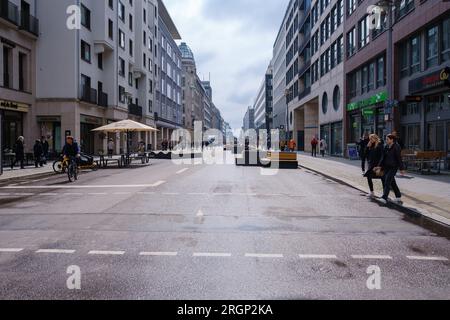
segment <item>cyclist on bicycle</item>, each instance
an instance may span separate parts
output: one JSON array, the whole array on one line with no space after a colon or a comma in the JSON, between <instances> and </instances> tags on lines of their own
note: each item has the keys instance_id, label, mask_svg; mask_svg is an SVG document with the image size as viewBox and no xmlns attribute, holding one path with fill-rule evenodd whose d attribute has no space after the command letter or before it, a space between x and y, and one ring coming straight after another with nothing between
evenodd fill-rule
<instances>
[{"instance_id":1,"label":"cyclist on bicycle","mask_svg":"<svg viewBox=\"0 0 450 320\"><path fill-rule=\"evenodd\" d=\"M76 158L77 165L79 164L79 160L81 156L80 153L80 149L78 145L74 140L75 139L71 136L67 136L69 137L66 137L66 143L64 147L63 148L62 153L64 157L72 158Z\"/></svg>"}]
</instances>

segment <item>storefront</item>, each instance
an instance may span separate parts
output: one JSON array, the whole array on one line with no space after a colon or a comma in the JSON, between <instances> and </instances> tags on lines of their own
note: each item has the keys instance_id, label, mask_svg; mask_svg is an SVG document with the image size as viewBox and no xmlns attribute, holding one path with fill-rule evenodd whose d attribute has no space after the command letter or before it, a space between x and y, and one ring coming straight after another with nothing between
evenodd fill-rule
<instances>
[{"instance_id":1,"label":"storefront","mask_svg":"<svg viewBox=\"0 0 450 320\"><path fill-rule=\"evenodd\" d=\"M101 150L104 154L103 146L103 142L107 139L107 135L100 133L96 133L91 131L103 125L103 120L100 118L84 115L80 115L80 147L82 152L93 155L98 154Z\"/></svg>"},{"instance_id":2,"label":"storefront","mask_svg":"<svg viewBox=\"0 0 450 320\"><path fill-rule=\"evenodd\" d=\"M24 115L29 112L29 106L25 104L9 101L4 100L0 100L0 110L2 117L2 135L1 133L2 141L2 145L3 151L7 149L12 149L18 137L23 135L23 131Z\"/></svg>"},{"instance_id":3,"label":"storefront","mask_svg":"<svg viewBox=\"0 0 450 320\"><path fill-rule=\"evenodd\" d=\"M320 138L325 140L327 144L328 148L327 153L332 156L343 157L343 125L341 121L330 124L322 125L320 129Z\"/></svg>"},{"instance_id":4,"label":"storefront","mask_svg":"<svg viewBox=\"0 0 450 320\"><path fill-rule=\"evenodd\" d=\"M38 116L37 121L39 128L41 137L45 137L49 144L50 149L49 152L56 154L60 153L62 149L61 132L61 116Z\"/></svg>"},{"instance_id":5,"label":"storefront","mask_svg":"<svg viewBox=\"0 0 450 320\"><path fill-rule=\"evenodd\" d=\"M386 134L386 121L385 104L387 100L387 92L382 92L363 100L353 103L347 104L348 133L349 131L348 143L357 143L365 133L370 134L375 133L382 139Z\"/></svg>"},{"instance_id":6,"label":"storefront","mask_svg":"<svg viewBox=\"0 0 450 320\"><path fill-rule=\"evenodd\" d=\"M401 117L402 135L405 142L405 147L412 150L441 151L450 152L450 67L446 67L434 72L418 78L414 79L409 82L409 94L401 104Z\"/></svg>"}]
</instances>

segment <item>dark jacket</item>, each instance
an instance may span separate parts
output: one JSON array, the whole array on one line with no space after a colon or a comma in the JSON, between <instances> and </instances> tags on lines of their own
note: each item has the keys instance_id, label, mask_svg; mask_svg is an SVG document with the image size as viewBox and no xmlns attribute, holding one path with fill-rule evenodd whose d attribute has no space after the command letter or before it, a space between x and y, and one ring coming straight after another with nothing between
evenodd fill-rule
<instances>
[{"instance_id":1,"label":"dark jacket","mask_svg":"<svg viewBox=\"0 0 450 320\"><path fill-rule=\"evenodd\" d=\"M36 142L33 149L34 153L34 155L35 159L40 160L43 155L43 146L41 142Z\"/></svg>"},{"instance_id":2,"label":"dark jacket","mask_svg":"<svg viewBox=\"0 0 450 320\"><path fill-rule=\"evenodd\" d=\"M370 141L369 139L360 139L360 141L356 144L359 146L359 150L360 156L362 160L366 159L367 149L367 147Z\"/></svg>"},{"instance_id":3,"label":"dark jacket","mask_svg":"<svg viewBox=\"0 0 450 320\"><path fill-rule=\"evenodd\" d=\"M80 149L77 143L75 142L74 141L72 145L70 145L66 143L64 147L63 148L62 153L64 156L73 157L80 153Z\"/></svg>"},{"instance_id":4,"label":"dark jacket","mask_svg":"<svg viewBox=\"0 0 450 320\"><path fill-rule=\"evenodd\" d=\"M401 147L397 144L399 143L394 143L390 148L387 144L384 149L383 156L379 164L379 166L386 170L387 169L398 169L403 170L405 169L401 154Z\"/></svg>"},{"instance_id":5,"label":"dark jacket","mask_svg":"<svg viewBox=\"0 0 450 320\"><path fill-rule=\"evenodd\" d=\"M381 143L377 145L379 146L373 147L367 147L365 156L368 161L369 167L368 171L371 171L378 166L383 156L384 148L382 143Z\"/></svg>"},{"instance_id":6,"label":"dark jacket","mask_svg":"<svg viewBox=\"0 0 450 320\"><path fill-rule=\"evenodd\" d=\"M14 150L15 156L17 160L23 160L24 158L24 145L22 141L21 140L17 140L14 146Z\"/></svg>"},{"instance_id":7,"label":"dark jacket","mask_svg":"<svg viewBox=\"0 0 450 320\"><path fill-rule=\"evenodd\" d=\"M46 155L48 154L49 150L49 144L47 140L43 140L42 142L43 154Z\"/></svg>"}]
</instances>

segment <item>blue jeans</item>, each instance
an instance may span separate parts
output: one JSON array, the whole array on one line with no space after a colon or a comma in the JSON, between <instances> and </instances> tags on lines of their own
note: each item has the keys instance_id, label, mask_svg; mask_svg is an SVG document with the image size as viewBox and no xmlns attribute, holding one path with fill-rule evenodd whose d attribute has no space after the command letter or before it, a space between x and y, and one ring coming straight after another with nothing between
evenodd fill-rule
<instances>
[{"instance_id":1,"label":"blue jeans","mask_svg":"<svg viewBox=\"0 0 450 320\"><path fill-rule=\"evenodd\" d=\"M383 177L384 181L384 190L383 199L387 200L389 196L391 189L394 191L396 198L400 198L403 196L402 195L398 186L395 178L398 171L398 169L396 168L386 168L385 171L385 176Z\"/></svg>"}]
</instances>

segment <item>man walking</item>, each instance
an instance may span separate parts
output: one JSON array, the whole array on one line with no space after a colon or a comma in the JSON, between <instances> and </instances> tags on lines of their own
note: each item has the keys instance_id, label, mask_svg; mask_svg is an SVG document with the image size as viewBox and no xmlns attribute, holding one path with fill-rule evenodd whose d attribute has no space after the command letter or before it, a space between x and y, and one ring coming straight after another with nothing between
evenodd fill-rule
<instances>
[{"instance_id":1,"label":"man walking","mask_svg":"<svg viewBox=\"0 0 450 320\"><path fill-rule=\"evenodd\" d=\"M311 141L312 153L312 157L317 157L317 147L319 142L318 141L316 137L314 136L312 140Z\"/></svg>"},{"instance_id":2,"label":"man walking","mask_svg":"<svg viewBox=\"0 0 450 320\"><path fill-rule=\"evenodd\" d=\"M326 151L328 148L328 146L326 141L323 137L320 142L320 152L322 157L324 158L325 156Z\"/></svg>"},{"instance_id":3,"label":"man walking","mask_svg":"<svg viewBox=\"0 0 450 320\"><path fill-rule=\"evenodd\" d=\"M387 203L391 189L395 192L396 199L393 201L399 204L402 204L401 197L402 199L402 195L395 178L398 171L400 170L402 175L406 174L405 173L405 169L404 164L402 160L401 153L401 148L396 141L396 136L392 134L388 135L386 140L387 144L384 151L379 167L382 167L384 171L384 191L382 199L383 203L387 204Z\"/></svg>"},{"instance_id":4,"label":"man walking","mask_svg":"<svg viewBox=\"0 0 450 320\"><path fill-rule=\"evenodd\" d=\"M40 167L38 166L43 167L44 163L43 159L44 149L41 140L36 140L33 148L35 163L35 167L37 168Z\"/></svg>"},{"instance_id":5,"label":"man walking","mask_svg":"<svg viewBox=\"0 0 450 320\"><path fill-rule=\"evenodd\" d=\"M47 164L48 155L49 151L49 144L47 140L44 136L42 136L40 141L42 146L42 152L43 150L42 158L43 164Z\"/></svg>"},{"instance_id":6,"label":"man walking","mask_svg":"<svg viewBox=\"0 0 450 320\"><path fill-rule=\"evenodd\" d=\"M11 170L13 170L15 165L19 162L20 163L20 167L21 169L25 169L24 164L24 160L25 156L24 151L24 138L23 136L19 136L14 146L15 159L14 160L11 165Z\"/></svg>"}]
</instances>

